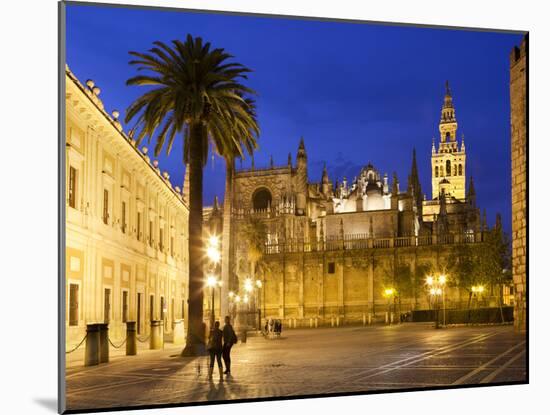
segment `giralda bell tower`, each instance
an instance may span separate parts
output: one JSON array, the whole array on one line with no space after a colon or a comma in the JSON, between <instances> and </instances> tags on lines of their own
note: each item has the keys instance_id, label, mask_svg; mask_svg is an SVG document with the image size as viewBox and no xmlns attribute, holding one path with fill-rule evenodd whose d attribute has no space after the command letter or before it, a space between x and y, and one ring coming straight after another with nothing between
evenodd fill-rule
<instances>
[{"instance_id":1,"label":"giralda bell tower","mask_svg":"<svg viewBox=\"0 0 550 415\"><path fill-rule=\"evenodd\" d=\"M436 149L435 142L432 143L432 199L438 198L443 190L446 197L453 197L459 200L465 199L466 195L466 151L465 147L464 136L462 138L462 142L459 149L457 138L457 133L458 125L452 100L451 92L447 80L444 102L441 112L441 117L439 125L440 137L439 149Z\"/></svg>"}]
</instances>

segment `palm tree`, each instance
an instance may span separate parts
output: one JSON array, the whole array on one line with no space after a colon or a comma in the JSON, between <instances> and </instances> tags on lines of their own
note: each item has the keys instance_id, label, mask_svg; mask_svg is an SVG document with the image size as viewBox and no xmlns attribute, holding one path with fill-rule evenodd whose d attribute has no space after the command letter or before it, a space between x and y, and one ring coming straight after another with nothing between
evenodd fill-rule
<instances>
[{"instance_id":1,"label":"palm tree","mask_svg":"<svg viewBox=\"0 0 550 415\"><path fill-rule=\"evenodd\" d=\"M189 164L189 268L188 323L187 345L181 354L188 355L196 354L204 343L203 312L203 290L204 286L203 263L204 253L202 233L203 181L203 168L207 161L209 142L221 156L238 154L242 158L246 149L250 154L254 149L259 132L254 106L245 97L256 92L240 83L251 70L236 62L227 62L233 57L221 49L211 49L210 43L203 43L202 39L187 35L186 41L174 40L170 46L157 40L147 53L129 52L136 58L129 62L145 73L129 78L125 84L132 86L152 86L127 108L125 122L135 119L135 123L130 132L136 139L138 145L146 136L149 141L154 137L156 143L154 151L156 156L165 148L170 153L176 136L183 136L183 162Z\"/></svg>"}]
</instances>

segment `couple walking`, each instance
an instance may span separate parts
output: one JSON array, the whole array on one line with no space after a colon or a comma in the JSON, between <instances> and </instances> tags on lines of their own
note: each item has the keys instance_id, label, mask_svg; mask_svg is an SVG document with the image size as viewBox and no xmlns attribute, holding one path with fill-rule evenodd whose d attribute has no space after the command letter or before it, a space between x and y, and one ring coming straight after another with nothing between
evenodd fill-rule
<instances>
[{"instance_id":1,"label":"couple walking","mask_svg":"<svg viewBox=\"0 0 550 415\"><path fill-rule=\"evenodd\" d=\"M217 360L220 379L223 379L223 373L230 375L231 361L230 354L232 346L237 342L237 337L233 328L230 323L230 317L226 315L223 331L221 330L219 321L215 322L214 326L210 332L207 349L210 355L210 361L208 378L211 379L212 377L214 366L214 360ZM222 356L225 364L226 370L222 373L223 369L221 360Z\"/></svg>"}]
</instances>

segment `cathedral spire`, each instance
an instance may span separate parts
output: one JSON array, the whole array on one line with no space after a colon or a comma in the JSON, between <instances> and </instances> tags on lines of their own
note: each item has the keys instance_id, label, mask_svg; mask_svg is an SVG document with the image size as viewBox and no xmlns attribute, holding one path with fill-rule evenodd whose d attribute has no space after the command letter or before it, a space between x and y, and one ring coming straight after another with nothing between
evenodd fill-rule
<instances>
[{"instance_id":1,"label":"cathedral spire","mask_svg":"<svg viewBox=\"0 0 550 415\"><path fill-rule=\"evenodd\" d=\"M416 157L416 151L413 146L412 158L412 162L410 178L413 192L415 197L415 201L417 206L417 208L421 206L422 202L422 191L418 171Z\"/></svg>"},{"instance_id":2,"label":"cathedral spire","mask_svg":"<svg viewBox=\"0 0 550 415\"><path fill-rule=\"evenodd\" d=\"M470 176L470 180L469 184L468 195L469 198L475 197L476 195L474 184L473 176Z\"/></svg>"},{"instance_id":3,"label":"cathedral spire","mask_svg":"<svg viewBox=\"0 0 550 415\"><path fill-rule=\"evenodd\" d=\"M502 220L501 215L502 214L498 213L496 214L495 229L495 230L500 231L502 228Z\"/></svg>"}]
</instances>

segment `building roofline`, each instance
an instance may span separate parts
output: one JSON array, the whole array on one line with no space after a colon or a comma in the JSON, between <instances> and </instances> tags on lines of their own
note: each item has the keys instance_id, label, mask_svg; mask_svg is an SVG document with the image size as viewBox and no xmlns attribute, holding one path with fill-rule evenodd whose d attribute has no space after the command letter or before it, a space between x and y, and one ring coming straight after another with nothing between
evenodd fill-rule
<instances>
[{"instance_id":1,"label":"building roofline","mask_svg":"<svg viewBox=\"0 0 550 415\"><path fill-rule=\"evenodd\" d=\"M151 163L145 159L145 155L134 145L131 138L124 131L121 126L117 125L115 119L102 108L92 99L88 90L80 81L76 75L70 70L68 65L65 65L65 73L82 92L86 95L88 99L114 128L124 140L128 146L136 152L147 166L150 168L161 181L166 188L183 204L183 206L189 209L187 202L183 197L183 195L179 193L172 187L168 179L163 178ZM167 180L170 184L170 185L166 184ZM181 190L183 193L183 185Z\"/></svg>"}]
</instances>

